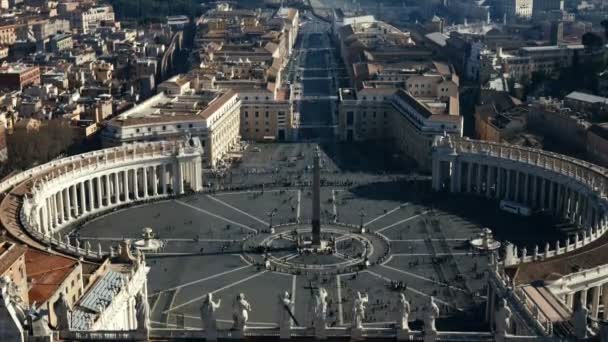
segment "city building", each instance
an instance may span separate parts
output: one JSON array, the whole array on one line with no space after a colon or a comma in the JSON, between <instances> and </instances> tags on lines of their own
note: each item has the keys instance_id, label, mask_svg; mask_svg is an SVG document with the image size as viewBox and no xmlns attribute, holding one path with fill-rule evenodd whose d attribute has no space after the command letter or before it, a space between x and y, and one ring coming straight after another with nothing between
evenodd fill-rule
<instances>
[{"instance_id":1,"label":"city building","mask_svg":"<svg viewBox=\"0 0 608 342\"><path fill-rule=\"evenodd\" d=\"M423 100L416 97L407 91L394 88L366 88L357 92L353 89L340 89L340 96L337 139L344 141L359 141L372 140L389 141L396 150L415 160L421 169L429 169L428 157L431 151L432 141L437 134L448 134L462 137L463 127L463 118L459 115L457 101L453 98L446 103L429 99Z\"/></svg>"},{"instance_id":2,"label":"city building","mask_svg":"<svg viewBox=\"0 0 608 342\"><path fill-rule=\"evenodd\" d=\"M36 66L21 64L5 64L0 67L0 89L11 90L21 90L30 85L36 85L40 84L40 68Z\"/></svg>"},{"instance_id":3,"label":"city building","mask_svg":"<svg viewBox=\"0 0 608 342\"><path fill-rule=\"evenodd\" d=\"M227 91L206 91L199 93L192 93L181 95L172 95L162 92L152 97L129 110L120 114L106 123L102 133L103 145L112 146L138 142L182 139L186 136L199 137L205 152L203 159L203 165L214 168L231 151L237 147L240 140L239 129L239 121L241 102L236 92L229 90Z\"/></svg>"},{"instance_id":4,"label":"city building","mask_svg":"<svg viewBox=\"0 0 608 342\"><path fill-rule=\"evenodd\" d=\"M76 10L71 13L72 19L72 27L78 29L82 33L87 34L85 33L95 32L103 23L112 24L115 20L115 15L112 6L107 5L105 6L92 7L86 10Z\"/></svg>"}]
</instances>

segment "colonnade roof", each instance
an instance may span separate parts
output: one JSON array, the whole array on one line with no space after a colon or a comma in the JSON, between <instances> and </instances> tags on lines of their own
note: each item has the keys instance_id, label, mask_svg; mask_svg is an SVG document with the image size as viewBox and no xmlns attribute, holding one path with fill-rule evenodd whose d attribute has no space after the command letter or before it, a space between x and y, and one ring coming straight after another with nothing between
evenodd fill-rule
<instances>
[{"instance_id":1,"label":"colonnade roof","mask_svg":"<svg viewBox=\"0 0 608 342\"><path fill-rule=\"evenodd\" d=\"M605 234L589 244L571 251L543 260L536 261L518 264L511 269L515 271L514 280L516 284L527 284L536 281L552 281L567 275L580 270L591 269L603 265L608 264L608 234Z\"/></svg>"}]
</instances>

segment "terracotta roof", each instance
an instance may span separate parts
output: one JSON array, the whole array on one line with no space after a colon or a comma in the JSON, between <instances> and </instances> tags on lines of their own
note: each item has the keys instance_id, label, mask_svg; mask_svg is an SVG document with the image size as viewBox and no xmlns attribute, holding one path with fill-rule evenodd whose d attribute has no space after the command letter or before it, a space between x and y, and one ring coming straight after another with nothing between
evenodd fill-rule
<instances>
[{"instance_id":1,"label":"terracotta roof","mask_svg":"<svg viewBox=\"0 0 608 342\"><path fill-rule=\"evenodd\" d=\"M27 251L27 247L25 245L17 244L10 242L5 242L0 245L0 274L4 274L8 268L9 268Z\"/></svg>"},{"instance_id":2,"label":"terracotta roof","mask_svg":"<svg viewBox=\"0 0 608 342\"><path fill-rule=\"evenodd\" d=\"M78 265L78 261L63 256L48 254L49 253L29 249L26 253L26 268L28 281L31 285L28 294L29 298L31 302L44 303L54 295L67 277Z\"/></svg>"}]
</instances>

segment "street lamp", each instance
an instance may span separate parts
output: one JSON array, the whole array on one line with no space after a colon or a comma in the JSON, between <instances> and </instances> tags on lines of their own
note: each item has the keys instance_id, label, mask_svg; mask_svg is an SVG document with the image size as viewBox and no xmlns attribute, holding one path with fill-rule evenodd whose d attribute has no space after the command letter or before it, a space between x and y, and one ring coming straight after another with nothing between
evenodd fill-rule
<instances>
[{"instance_id":1,"label":"street lamp","mask_svg":"<svg viewBox=\"0 0 608 342\"><path fill-rule=\"evenodd\" d=\"M361 234L365 233L365 230L363 222L364 218L366 215L366 214L363 208L361 208L359 216L360 216L360 222L359 233Z\"/></svg>"},{"instance_id":2,"label":"street lamp","mask_svg":"<svg viewBox=\"0 0 608 342\"><path fill-rule=\"evenodd\" d=\"M275 208L267 214L269 217L269 225L270 233L273 234L275 233L275 231L273 227L273 217L276 215L277 209Z\"/></svg>"}]
</instances>

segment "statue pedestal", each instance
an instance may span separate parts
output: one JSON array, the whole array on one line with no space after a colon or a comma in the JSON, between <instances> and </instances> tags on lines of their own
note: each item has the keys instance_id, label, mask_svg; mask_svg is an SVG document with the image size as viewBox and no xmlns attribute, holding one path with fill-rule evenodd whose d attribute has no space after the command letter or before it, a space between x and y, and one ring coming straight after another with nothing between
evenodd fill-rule
<instances>
[{"instance_id":1,"label":"statue pedestal","mask_svg":"<svg viewBox=\"0 0 608 342\"><path fill-rule=\"evenodd\" d=\"M245 337L244 332L243 330L233 330L231 333L231 335L233 338L242 339Z\"/></svg>"},{"instance_id":2,"label":"statue pedestal","mask_svg":"<svg viewBox=\"0 0 608 342\"><path fill-rule=\"evenodd\" d=\"M319 325L315 326L315 338L318 340L326 340L327 338L327 334L325 325L317 324Z\"/></svg>"},{"instance_id":3,"label":"statue pedestal","mask_svg":"<svg viewBox=\"0 0 608 342\"><path fill-rule=\"evenodd\" d=\"M364 340L363 335L363 329L359 328L351 328L351 340L357 341Z\"/></svg>"},{"instance_id":4,"label":"statue pedestal","mask_svg":"<svg viewBox=\"0 0 608 342\"><path fill-rule=\"evenodd\" d=\"M495 342L502 342L506 341L506 333L500 333L496 332L494 338L495 336Z\"/></svg>"},{"instance_id":5,"label":"statue pedestal","mask_svg":"<svg viewBox=\"0 0 608 342\"><path fill-rule=\"evenodd\" d=\"M206 341L212 342L216 342L218 338L218 334L216 329L206 329L205 332L205 337Z\"/></svg>"},{"instance_id":6,"label":"statue pedestal","mask_svg":"<svg viewBox=\"0 0 608 342\"><path fill-rule=\"evenodd\" d=\"M437 339L437 331L425 331L424 333L424 337L423 341L426 342L435 342Z\"/></svg>"},{"instance_id":7,"label":"statue pedestal","mask_svg":"<svg viewBox=\"0 0 608 342\"><path fill-rule=\"evenodd\" d=\"M279 335L281 340L287 340L291 338L291 328L288 326L280 326L279 329Z\"/></svg>"},{"instance_id":8,"label":"statue pedestal","mask_svg":"<svg viewBox=\"0 0 608 342\"><path fill-rule=\"evenodd\" d=\"M398 328L397 331L397 340L400 341L409 341L410 339L411 334L409 329L402 329Z\"/></svg>"}]
</instances>

